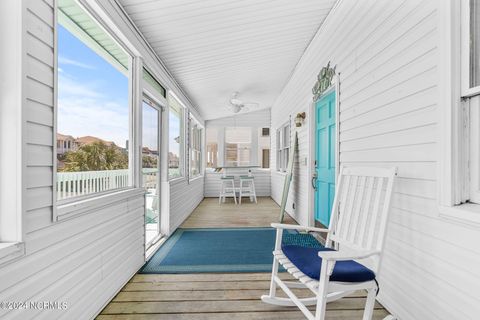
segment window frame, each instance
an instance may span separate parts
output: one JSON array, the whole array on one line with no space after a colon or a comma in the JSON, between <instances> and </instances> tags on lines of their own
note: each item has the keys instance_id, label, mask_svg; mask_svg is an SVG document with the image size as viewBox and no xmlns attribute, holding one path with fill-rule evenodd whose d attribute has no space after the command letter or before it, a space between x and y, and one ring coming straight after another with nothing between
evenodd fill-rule
<instances>
[{"instance_id":1,"label":"window frame","mask_svg":"<svg viewBox=\"0 0 480 320\"><path fill-rule=\"evenodd\" d=\"M290 121L283 124L278 128L276 130L276 171L284 174L287 170L289 157L291 150L290 151L291 145L291 126ZM286 132L288 128L288 137L287 137ZM288 138L288 144L286 141L284 141Z\"/></svg>"},{"instance_id":2,"label":"window frame","mask_svg":"<svg viewBox=\"0 0 480 320\"><path fill-rule=\"evenodd\" d=\"M91 194L78 196L61 200L57 200L57 145L56 140L58 116L58 30L58 2L55 3L54 14L54 117L53 130L54 130L53 141L53 210L52 219L54 222L64 220L83 213L84 211L109 202L118 198L133 195L143 191L139 190L140 173L138 169L140 156L137 152L139 127L138 123L139 111L139 104L141 108L142 93L139 87L142 76L142 64L141 59L130 46L121 40L122 36L116 27L110 25L86 3L79 1L75 3L128 55L128 68L127 72L128 84L129 135L128 159L129 181L127 187L108 190Z\"/></svg>"},{"instance_id":3,"label":"window frame","mask_svg":"<svg viewBox=\"0 0 480 320\"><path fill-rule=\"evenodd\" d=\"M480 101L478 95L480 95L480 85L473 87L470 86L471 71L471 46L470 39L472 38L471 31L471 2L468 0L462 0L460 5L461 19L460 27L461 55L460 53L462 97L464 126L465 145L464 147L466 166L466 174L464 179L469 180L465 188L464 193L465 200L476 204L480 204L480 132L478 128L480 124L480 114L479 116Z\"/></svg>"},{"instance_id":4,"label":"window frame","mask_svg":"<svg viewBox=\"0 0 480 320\"><path fill-rule=\"evenodd\" d=\"M270 128L263 127L259 127L258 126L256 135L257 143L257 153L258 151L257 159L257 163L259 167L259 168L264 169L270 170L271 168L270 161L271 149L271 145ZM263 161L264 159L264 151L267 151L268 153L267 163L265 163L269 165L267 167L263 166L265 165ZM264 139L268 140L268 144L263 145L263 139ZM266 128L268 132L268 136L263 134Z\"/></svg>"},{"instance_id":5,"label":"window frame","mask_svg":"<svg viewBox=\"0 0 480 320\"><path fill-rule=\"evenodd\" d=\"M204 127L200 123L190 112L189 114L189 140L188 146L189 164L189 180L192 180L200 176L203 176L203 148L204 150L203 143L204 131L205 131ZM192 152L198 153L199 157L199 162L198 173L194 175L192 173L192 163L191 158ZM194 123L197 128L198 136L194 138L194 126L191 124ZM195 143L198 147L198 149L194 149L194 144L195 140L199 140Z\"/></svg>"},{"instance_id":6,"label":"window frame","mask_svg":"<svg viewBox=\"0 0 480 320\"><path fill-rule=\"evenodd\" d=\"M0 25L9 27L0 29L0 37L5 48L0 65L2 72L0 76L0 94L4 103L0 109L0 174L2 178L0 182L0 265L26 255L24 242L25 238L24 218L26 214L25 207L25 199L26 187L25 183L26 165L26 154L24 137L26 128L26 124L23 117L26 94L22 87L24 83L25 75L23 53L23 22L20 18L24 9L24 2L11 0L0 2ZM1 136L7 139L2 140Z\"/></svg>"},{"instance_id":7,"label":"window frame","mask_svg":"<svg viewBox=\"0 0 480 320\"><path fill-rule=\"evenodd\" d=\"M238 164L236 166L250 166L254 165L252 160L253 156L253 149L254 145L258 145L258 137L253 134L253 129L257 127L233 127L229 126L224 128L225 135L223 136L224 140L224 156L223 154L224 160L224 166L234 166L236 165L228 164L227 155L227 144L233 144L227 141L227 131L230 129L243 128L249 130L250 138L250 143L236 143L236 160L234 161ZM249 155L248 160L248 164L240 165L241 145L248 145ZM258 132L254 132L257 134L258 136ZM255 152L259 152L256 149ZM257 140L256 142L253 140Z\"/></svg>"},{"instance_id":8,"label":"window frame","mask_svg":"<svg viewBox=\"0 0 480 320\"><path fill-rule=\"evenodd\" d=\"M163 98L163 96L156 88L152 86L144 79L143 84L142 107L141 136L142 136L140 156L140 165L142 173L140 175L140 184L141 188L145 188L144 182L143 165L143 149L144 145L143 136L144 125L143 120L144 102L146 104L158 112L157 123L157 149L159 153L157 161L158 161L156 169L158 173L157 182L157 189L158 193L156 196L160 205L162 200L162 133L163 113L165 109L165 101L159 99ZM159 218L157 224L158 231L157 235L148 241L145 241L146 252L154 245L155 245L162 236L162 210L161 206L158 209L158 216ZM145 217L146 215L147 206L145 203ZM146 194L147 197L148 192Z\"/></svg>"},{"instance_id":9,"label":"window frame","mask_svg":"<svg viewBox=\"0 0 480 320\"><path fill-rule=\"evenodd\" d=\"M204 130L204 170L209 170L213 171L214 170L218 167L222 157L220 154L220 143L219 139L220 135L220 131L224 128L222 127L211 127L205 126ZM215 136L216 138L214 143L216 146L216 165L214 166L208 166L209 160L208 156L209 154L209 140L207 140L207 131L210 130L215 130ZM214 156L214 154L212 151L212 160L213 160ZM224 136L223 134L222 137ZM213 161L212 162L214 165Z\"/></svg>"},{"instance_id":10,"label":"window frame","mask_svg":"<svg viewBox=\"0 0 480 320\"><path fill-rule=\"evenodd\" d=\"M471 116L470 111L472 99L480 99L480 87L467 88L470 82L469 64L470 60L469 53L470 47L468 43L470 31L469 22L469 0L460 1L444 1L439 6L439 16L446 19L438 19L439 49L439 91L438 109L440 114L440 139L439 144L440 154L438 175L437 179L439 183L437 198L439 213L441 217L451 221L478 227L480 223L480 204L469 202L471 195L471 157ZM480 101L476 107L480 107Z\"/></svg>"},{"instance_id":11,"label":"window frame","mask_svg":"<svg viewBox=\"0 0 480 320\"><path fill-rule=\"evenodd\" d=\"M167 95L167 100L168 112L167 117L168 121L167 154L167 180L172 181L186 179L187 177L187 171L186 169L188 161L188 156L186 151L188 132L188 116L189 110L172 90L168 90ZM174 99L181 109L180 122L180 132L181 142L179 148L179 159L180 163L179 164L180 172L179 176L171 176L169 171L168 154L170 151L170 113L172 108L173 108L170 102L170 97Z\"/></svg>"},{"instance_id":12,"label":"window frame","mask_svg":"<svg viewBox=\"0 0 480 320\"><path fill-rule=\"evenodd\" d=\"M480 85L473 87L470 86L470 78L471 74L470 63L470 40L471 36L470 31L470 0L461 0L460 7L460 24L461 58L461 81L462 97L469 97L480 94Z\"/></svg>"},{"instance_id":13,"label":"window frame","mask_svg":"<svg viewBox=\"0 0 480 320\"><path fill-rule=\"evenodd\" d=\"M469 162L468 166L469 190L468 196L469 198L469 202L480 205L480 127L480 97L478 96L471 97L468 102L468 117L469 131L468 129L469 140L467 160Z\"/></svg>"}]
</instances>

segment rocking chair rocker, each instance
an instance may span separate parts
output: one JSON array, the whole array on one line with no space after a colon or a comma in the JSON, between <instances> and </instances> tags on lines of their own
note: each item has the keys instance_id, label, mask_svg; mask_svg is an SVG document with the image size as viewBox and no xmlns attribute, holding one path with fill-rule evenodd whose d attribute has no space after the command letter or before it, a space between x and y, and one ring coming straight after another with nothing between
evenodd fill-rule
<instances>
[{"instance_id":1,"label":"rocking chair rocker","mask_svg":"<svg viewBox=\"0 0 480 320\"><path fill-rule=\"evenodd\" d=\"M266 303L283 306L297 306L309 320L324 320L326 311L326 303L339 299L357 290L368 290L363 320L368 320L372 318L378 286L376 278L380 265L394 179L396 172L396 168L348 167L341 167L332 209L329 229L272 223L272 227L277 229L271 282L269 294L260 298ZM282 245L282 235L285 228L326 234L325 248L318 249L289 245ZM308 288L314 293L313 297L300 299L290 289L292 288ZM277 275L279 263L298 281L282 281ZM276 297L277 285L287 294L288 298ZM315 315L306 306L316 305Z\"/></svg>"}]
</instances>

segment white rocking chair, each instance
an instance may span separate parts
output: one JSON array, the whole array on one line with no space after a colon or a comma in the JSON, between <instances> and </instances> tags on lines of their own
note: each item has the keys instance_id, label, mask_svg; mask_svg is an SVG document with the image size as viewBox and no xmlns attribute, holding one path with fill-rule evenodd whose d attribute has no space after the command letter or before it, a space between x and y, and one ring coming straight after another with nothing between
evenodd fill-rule
<instances>
[{"instance_id":1,"label":"white rocking chair","mask_svg":"<svg viewBox=\"0 0 480 320\"><path fill-rule=\"evenodd\" d=\"M266 303L283 306L297 306L309 320L324 320L326 311L326 303L339 299L357 290L368 290L363 320L368 320L372 318L378 287L376 277L378 273L382 256L382 251L396 168L348 167L341 167L332 209L329 229L272 223L272 227L277 229L271 282L269 294L260 298ZM291 229L312 232L327 233L325 249L318 249L289 245L282 246L283 229ZM280 263L298 281L282 281L277 275ZM290 289L292 288L308 288L314 293L313 297L300 299ZM277 285L287 294L288 298L276 297ZM306 306L316 305L315 315L309 311Z\"/></svg>"}]
</instances>

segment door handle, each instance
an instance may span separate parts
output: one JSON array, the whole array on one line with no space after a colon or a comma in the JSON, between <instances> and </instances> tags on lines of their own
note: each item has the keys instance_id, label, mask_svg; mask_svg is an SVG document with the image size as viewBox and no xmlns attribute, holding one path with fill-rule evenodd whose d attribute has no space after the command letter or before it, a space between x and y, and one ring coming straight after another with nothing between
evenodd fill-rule
<instances>
[{"instance_id":1,"label":"door handle","mask_svg":"<svg viewBox=\"0 0 480 320\"><path fill-rule=\"evenodd\" d=\"M317 174L315 173L312 177L311 182L312 186L315 191L317 190L316 183L317 178Z\"/></svg>"}]
</instances>

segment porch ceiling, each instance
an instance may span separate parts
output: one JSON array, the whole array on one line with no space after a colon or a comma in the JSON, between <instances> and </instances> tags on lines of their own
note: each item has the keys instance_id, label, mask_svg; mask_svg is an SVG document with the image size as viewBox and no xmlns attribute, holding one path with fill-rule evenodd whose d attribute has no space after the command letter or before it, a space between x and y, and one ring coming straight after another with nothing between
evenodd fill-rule
<instances>
[{"instance_id":1,"label":"porch ceiling","mask_svg":"<svg viewBox=\"0 0 480 320\"><path fill-rule=\"evenodd\" d=\"M304 0L300 1L282 0L140 0L119 0L136 25L176 79L199 109L205 119L224 117L233 114L226 107L232 91L239 91L241 100L259 102L259 108L254 110L270 107L280 92L308 44L337 0Z\"/></svg>"}]
</instances>

